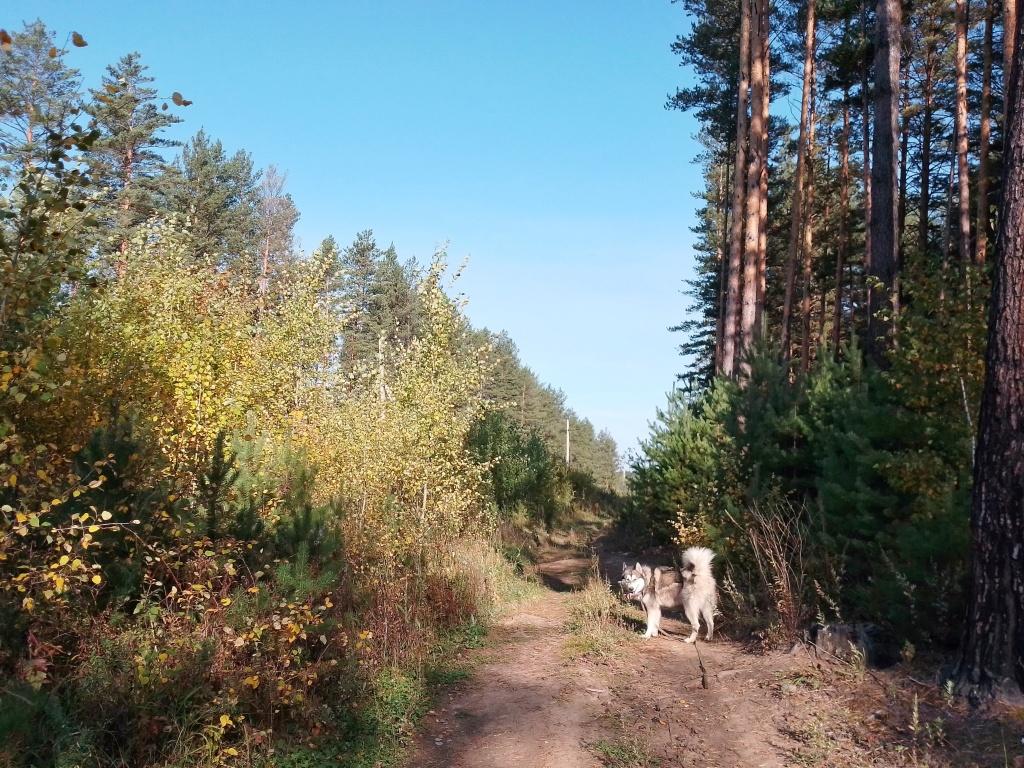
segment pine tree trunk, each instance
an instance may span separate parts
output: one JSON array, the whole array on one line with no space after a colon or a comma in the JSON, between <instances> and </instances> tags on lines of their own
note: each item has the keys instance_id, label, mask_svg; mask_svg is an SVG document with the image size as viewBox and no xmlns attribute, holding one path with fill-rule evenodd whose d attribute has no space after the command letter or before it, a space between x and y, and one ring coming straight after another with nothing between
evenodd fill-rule
<instances>
[{"instance_id":1,"label":"pine tree trunk","mask_svg":"<svg viewBox=\"0 0 1024 768\"><path fill-rule=\"evenodd\" d=\"M757 319L757 302L760 255L759 250L760 240L761 176L765 168L764 150L767 145L764 102L766 94L764 79L764 49L761 38L767 25L761 19L767 8L767 0L753 0L749 33L751 60L750 78L751 84L751 110L749 128L750 159L747 167L746 186L746 215L743 257L743 281L740 326L741 373L745 378L749 373L749 364L746 357L750 352L753 344Z\"/></svg>"},{"instance_id":2,"label":"pine tree trunk","mask_svg":"<svg viewBox=\"0 0 1024 768\"><path fill-rule=\"evenodd\" d=\"M1003 111L1004 119L1003 126L1004 136L1008 129L1009 123L1007 117L1010 112L1010 102L1011 90L1009 85L1013 80L1015 64L1018 60L1015 54L1018 40L1019 9L1016 0L1003 0L1003 76L1004 98Z\"/></svg>"},{"instance_id":3,"label":"pine tree trunk","mask_svg":"<svg viewBox=\"0 0 1024 768\"><path fill-rule=\"evenodd\" d=\"M726 288L728 276L728 263L726 257L728 217L728 190L727 183L729 167L727 162L719 165L719 171L717 204L719 208L719 228L716 249L716 254L719 270L717 313L714 355L714 376L722 375L722 363L725 321L725 306ZM725 157L729 156L731 147L727 147Z\"/></svg>"},{"instance_id":4,"label":"pine tree trunk","mask_svg":"<svg viewBox=\"0 0 1024 768\"><path fill-rule=\"evenodd\" d=\"M955 136L957 159L959 198L958 232L959 236L958 249L961 262L967 265L971 258L970 205L967 111L967 31L968 27L967 0L956 0L956 43L955 58L956 82Z\"/></svg>"},{"instance_id":5,"label":"pine tree trunk","mask_svg":"<svg viewBox=\"0 0 1024 768\"><path fill-rule=\"evenodd\" d=\"M897 232L898 254L897 273L901 268L905 258L904 234L907 210L907 190L908 184L907 171L910 129L909 121L903 117L907 112L910 103L908 62L905 62L901 76L900 131L899 179ZM898 301L898 290L896 296Z\"/></svg>"},{"instance_id":6,"label":"pine tree trunk","mask_svg":"<svg viewBox=\"0 0 1024 768\"><path fill-rule=\"evenodd\" d=\"M884 365L887 346L887 321L881 316L884 310L892 310L897 260L897 190L898 182L896 150L899 137L899 84L901 49L901 0L878 0L876 33L873 161L872 166L872 205L870 222L871 264L869 275L866 350L870 359L880 366Z\"/></svg>"},{"instance_id":7,"label":"pine tree trunk","mask_svg":"<svg viewBox=\"0 0 1024 768\"><path fill-rule=\"evenodd\" d=\"M840 223L839 244L837 252L835 279L835 300L833 310L832 342L833 354L838 359L841 340L842 305L843 299L843 271L848 257L850 240L849 223L849 188L850 180L849 157L850 125L849 89L845 88L843 96L843 126L840 145Z\"/></svg>"},{"instance_id":8,"label":"pine tree trunk","mask_svg":"<svg viewBox=\"0 0 1024 768\"><path fill-rule=\"evenodd\" d=\"M983 52L983 66L982 89L980 108L979 159L974 259L976 264L982 265L986 262L988 238L988 230L990 225L988 193L990 168L989 157L991 134L991 86L993 43L993 26L994 0L986 0Z\"/></svg>"},{"instance_id":9,"label":"pine tree trunk","mask_svg":"<svg viewBox=\"0 0 1024 768\"><path fill-rule=\"evenodd\" d=\"M731 214L725 323L723 338L722 375L733 376L736 371L736 363L740 307L741 275L745 194L746 145L748 132L747 105L749 82L750 0L740 0L739 67L737 94L736 131L733 186L730 210Z\"/></svg>"},{"instance_id":10,"label":"pine tree trunk","mask_svg":"<svg viewBox=\"0 0 1024 768\"><path fill-rule=\"evenodd\" d=\"M899 176L896 210L896 268L893 280L892 302L893 310L892 324L893 340L893 349L900 343L897 337L897 319L899 318L901 294L900 273L903 267L903 231L906 226L906 158L910 141L910 128L904 116L910 97L909 76L905 60L900 73L899 122L900 129L899 150Z\"/></svg>"},{"instance_id":11,"label":"pine tree trunk","mask_svg":"<svg viewBox=\"0 0 1024 768\"><path fill-rule=\"evenodd\" d=\"M929 248L930 187L933 102L935 54L933 44L929 42L925 50L924 71L924 81L922 87L922 111L921 156L918 247L922 257L927 255Z\"/></svg>"},{"instance_id":12,"label":"pine tree trunk","mask_svg":"<svg viewBox=\"0 0 1024 768\"><path fill-rule=\"evenodd\" d=\"M823 232L821 265L828 265L830 248L832 244L831 229L831 215L832 195L828 181L831 177L831 152L834 124L830 121L826 127L826 132L824 145L825 153L825 159L823 196L822 227ZM823 269L818 269L816 278L819 287L818 308L818 328L816 345L824 344L828 287L828 283Z\"/></svg>"},{"instance_id":13,"label":"pine tree trunk","mask_svg":"<svg viewBox=\"0 0 1024 768\"><path fill-rule=\"evenodd\" d=\"M797 256L801 240L801 234L803 223L803 204L807 141L807 130L816 43L815 0L808 0L806 15L802 96L797 151L797 161L791 207L790 237L787 254L781 334L782 355L787 361L791 356L790 328L795 289L795 279Z\"/></svg>"},{"instance_id":14,"label":"pine tree trunk","mask_svg":"<svg viewBox=\"0 0 1024 768\"><path fill-rule=\"evenodd\" d=\"M860 16L861 26L861 48L864 53L862 63L861 80L862 100L862 180L864 199L864 222L870 223L872 219L873 200L872 187L872 170L870 128L871 121L870 104L869 71L867 36L867 0L861 0ZM865 276L870 275L872 268L872 239L869 232L865 233L863 268ZM866 314L870 308L866 286L863 306Z\"/></svg>"},{"instance_id":15,"label":"pine tree trunk","mask_svg":"<svg viewBox=\"0 0 1024 768\"><path fill-rule=\"evenodd\" d=\"M1008 128L1004 154L1003 193L996 244L986 359L986 375L982 397L975 461L971 519L972 559L967 618L956 676L961 691L978 700L1002 692L1018 695L1024 690L1024 442L1024 292L1024 111L1021 107L1021 59L1018 36L1008 107Z\"/></svg>"},{"instance_id":16,"label":"pine tree trunk","mask_svg":"<svg viewBox=\"0 0 1024 768\"><path fill-rule=\"evenodd\" d=\"M806 215L804 217L803 233L801 247L802 267L801 336L801 351L800 370L805 374L809 368L811 324L812 261L814 242L815 194L815 168L814 164L816 115L815 90L812 85L808 124L807 166L805 172ZM815 77L815 69L812 65L812 84Z\"/></svg>"},{"instance_id":17,"label":"pine tree trunk","mask_svg":"<svg viewBox=\"0 0 1024 768\"><path fill-rule=\"evenodd\" d=\"M761 141L761 151L763 159L759 188L760 197L758 253L758 290L755 314L755 331L758 338L764 339L767 331L765 317L767 254L768 208L768 162L769 140L770 98L770 57L769 42L770 0L765 0L763 13L760 18L761 29L760 36L763 84L762 117L764 128Z\"/></svg>"}]
</instances>

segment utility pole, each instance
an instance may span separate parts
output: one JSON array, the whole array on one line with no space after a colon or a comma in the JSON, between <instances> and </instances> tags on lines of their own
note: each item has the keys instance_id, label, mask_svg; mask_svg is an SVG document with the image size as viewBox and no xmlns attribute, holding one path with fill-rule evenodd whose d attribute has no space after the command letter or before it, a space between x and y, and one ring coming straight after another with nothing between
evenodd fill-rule
<instances>
[{"instance_id":1,"label":"utility pole","mask_svg":"<svg viewBox=\"0 0 1024 768\"><path fill-rule=\"evenodd\" d=\"M567 417L566 422L566 448L565 459L567 466L570 464L570 435L569 433L570 421Z\"/></svg>"}]
</instances>

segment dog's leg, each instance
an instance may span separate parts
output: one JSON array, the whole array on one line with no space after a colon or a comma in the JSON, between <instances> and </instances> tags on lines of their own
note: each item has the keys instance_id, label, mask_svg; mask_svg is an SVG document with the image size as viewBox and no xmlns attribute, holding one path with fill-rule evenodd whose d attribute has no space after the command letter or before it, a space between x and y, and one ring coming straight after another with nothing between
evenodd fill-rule
<instances>
[{"instance_id":1,"label":"dog's leg","mask_svg":"<svg viewBox=\"0 0 1024 768\"><path fill-rule=\"evenodd\" d=\"M657 636L659 629L661 614L660 607L655 605L647 609L647 627L643 638L649 638Z\"/></svg>"},{"instance_id":2,"label":"dog's leg","mask_svg":"<svg viewBox=\"0 0 1024 768\"><path fill-rule=\"evenodd\" d=\"M693 603L687 602L684 607L686 617L692 628L691 634L683 641L687 643L694 643L697 639L699 628L699 610Z\"/></svg>"},{"instance_id":3,"label":"dog's leg","mask_svg":"<svg viewBox=\"0 0 1024 768\"><path fill-rule=\"evenodd\" d=\"M712 638L714 630L714 610L708 607L704 607L701 612L701 613L706 625L706 640L710 641Z\"/></svg>"}]
</instances>

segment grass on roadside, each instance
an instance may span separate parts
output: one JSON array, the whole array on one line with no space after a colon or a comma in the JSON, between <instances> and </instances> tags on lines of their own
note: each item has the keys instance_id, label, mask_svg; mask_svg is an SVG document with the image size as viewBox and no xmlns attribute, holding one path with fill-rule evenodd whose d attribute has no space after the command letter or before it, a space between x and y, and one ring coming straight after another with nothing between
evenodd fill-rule
<instances>
[{"instance_id":1,"label":"grass on roadside","mask_svg":"<svg viewBox=\"0 0 1024 768\"><path fill-rule=\"evenodd\" d=\"M625 644L633 638L625 622L625 607L612 591L610 584L599 575L595 559L584 587L571 595L568 610L568 616L565 626L569 634L565 649L567 657L572 660L587 658L606 658L616 656Z\"/></svg>"},{"instance_id":2,"label":"grass on roadside","mask_svg":"<svg viewBox=\"0 0 1024 768\"><path fill-rule=\"evenodd\" d=\"M532 598L544 591L540 585L524 576L513 561L497 549L482 542L462 543L445 568L451 577L473 585L472 590L477 596L475 610L466 623L437 633L425 655L404 667L385 666L377 671L359 707L348 712L337 712L324 725L324 732L332 735L325 739L310 739L305 743L281 744L272 761L261 764L260 768L319 768L329 765L341 768L390 768L403 765L418 724L436 690L465 680L473 670L465 651L483 646L489 624L508 607Z\"/></svg>"},{"instance_id":3,"label":"grass on roadside","mask_svg":"<svg viewBox=\"0 0 1024 768\"><path fill-rule=\"evenodd\" d=\"M662 762L651 755L642 739L636 736L621 735L611 739L603 739L589 744L589 748L601 761L606 768L658 768Z\"/></svg>"}]
</instances>

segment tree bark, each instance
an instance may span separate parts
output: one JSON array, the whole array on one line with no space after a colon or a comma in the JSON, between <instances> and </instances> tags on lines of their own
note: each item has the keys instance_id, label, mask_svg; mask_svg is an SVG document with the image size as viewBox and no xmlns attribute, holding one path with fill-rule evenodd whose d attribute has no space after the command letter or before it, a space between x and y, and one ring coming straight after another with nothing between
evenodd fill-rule
<instances>
[{"instance_id":1,"label":"tree bark","mask_svg":"<svg viewBox=\"0 0 1024 768\"><path fill-rule=\"evenodd\" d=\"M994 0L986 0L983 51L983 66L982 89L980 107L979 158L974 260L977 265L982 265L986 262L988 239L988 231L990 224L988 192L990 168L989 158L991 135L991 86L993 43L993 28Z\"/></svg>"},{"instance_id":2,"label":"tree bark","mask_svg":"<svg viewBox=\"0 0 1024 768\"><path fill-rule=\"evenodd\" d=\"M1003 113L1004 117L1003 126L1004 136L1008 129L1009 123L1008 116L1010 112L1011 90L1009 86L1013 79L1015 64L1018 60L1015 54L1018 43L1018 28L1020 11L1016 0L1003 0L1003 78L1004 96Z\"/></svg>"},{"instance_id":3,"label":"tree bark","mask_svg":"<svg viewBox=\"0 0 1024 768\"><path fill-rule=\"evenodd\" d=\"M747 106L749 83L750 0L740 0L739 63L737 95L736 128L733 187L730 210L731 217L725 323L723 338L722 375L734 376L736 368L741 280L745 191L746 146L748 129Z\"/></svg>"},{"instance_id":4,"label":"tree bark","mask_svg":"<svg viewBox=\"0 0 1024 768\"><path fill-rule=\"evenodd\" d=\"M897 192L898 180L896 154L899 132L899 83L901 48L901 0L878 0L876 31L873 164L872 171L872 205L870 222L871 264L869 274L866 352L875 365L884 366L887 346L887 320L881 316L884 310L892 310L897 258Z\"/></svg>"},{"instance_id":5,"label":"tree bark","mask_svg":"<svg viewBox=\"0 0 1024 768\"><path fill-rule=\"evenodd\" d=\"M758 253L758 288L755 321L755 331L758 338L764 339L766 332L765 312L766 290L768 216L768 166L770 103L770 59L769 40L770 0L765 0L763 13L760 18L761 29L760 36L763 81L762 118L764 127L761 150L763 161L760 178L759 191L760 197Z\"/></svg>"},{"instance_id":6,"label":"tree bark","mask_svg":"<svg viewBox=\"0 0 1024 768\"><path fill-rule=\"evenodd\" d=\"M838 358L841 339L842 306L843 298L843 272L848 255L850 242L849 219L849 190L850 180L849 157L850 125L849 89L845 88L843 96L843 125L840 143L840 226L839 243L837 253L835 279L835 298L833 310L832 341L833 355Z\"/></svg>"},{"instance_id":7,"label":"tree bark","mask_svg":"<svg viewBox=\"0 0 1024 768\"><path fill-rule=\"evenodd\" d=\"M867 223L872 221L872 172L870 132L871 113L870 108L869 70L867 36L867 0L861 0L860 14L861 28L861 45L863 56L861 75L862 99L862 179L864 199L864 216ZM872 239L869 231L865 235L863 268L865 275L870 275L872 267ZM870 304L865 287L864 311L869 312Z\"/></svg>"},{"instance_id":8,"label":"tree bark","mask_svg":"<svg viewBox=\"0 0 1024 768\"><path fill-rule=\"evenodd\" d=\"M784 299L781 326L781 349L784 359L788 360L791 356L790 329L795 287L795 279L797 256L801 240L801 232L803 224L803 204L807 141L807 129L816 43L815 0L808 0L806 13L802 95L797 151L797 161L791 207L790 236L786 264Z\"/></svg>"},{"instance_id":9,"label":"tree bark","mask_svg":"<svg viewBox=\"0 0 1024 768\"><path fill-rule=\"evenodd\" d=\"M816 113L815 90L812 85L811 100L808 118L808 136L807 163L805 184L806 206L801 247L802 267L801 336L801 353L800 370L805 374L809 368L811 324L812 261L814 242L815 194L815 169L814 165ZM814 80L816 68L812 66L812 84Z\"/></svg>"},{"instance_id":10,"label":"tree bark","mask_svg":"<svg viewBox=\"0 0 1024 768\"><path fill-rule=\"evenodd\" d=\"M728 222L728 210L727 183L729 167L727 159L724 164L719 165L717 204L719 208L719 228L716 250L719 270L718 300L714 356L714 376L722 375L722 361L724 337L725 317L726 288L728 276L728 263L726 257L726 242ZM726 159L730 153L731 146L726 148Z\"/></svg>"},{"instance_id":11,"label":"tree bark","mask_svg":"<svg viewBox=\"0 0 1024 768\"><path fill-rule=\"evenodd\" d=\"M751 60L750 78L751 84L751 111L749 127L750 160L747 167L746 188L746 217L743 256L743 274L742 307L740 325L741 374L745 377L749 374L749 364L746 357L752 348L757 320L758 275L760 262L760 242L761 176L765 169L765 149L767 145L764 102L766 95L764 77L764 47L761 39L768 26L761 18L767 10L767 0L752 0L751 17L749 33Z\"/></svg>"},{"instance_id":12,"label":"tree bark","mask_svg":"<svg viewBox=\"0 0 1024 768\"><path fill-rule=\"evenodd\" d=\"M972 558L967 617L956 675L960 690L976 700L1003 692L1019 696L1024 688L1024 477L1024 324L1020 323L1024 313L1024 112L1021 108L1020 41L1018 37L1009 90L1003 178L1003 194L996 242L986 358L986 373L981 405L975 461L971 519Z\"/></svg>"},{"instance_id":13,"label":"tree bark","mask_svg":"<svg viewBox=\"0 0 1024 768\"><path fill-rule=\"evenodd\" d=\"M826 183L823 189L823 195L822 228L825 234L822 238L822 257L819 263L826 266L829 261L829 253L833 240L831 236L832 194L828 181L831 177L831 149L833 141L833 134L834 122L830 121L826 126L826 132L824 144L825 155L824 168L824 178ZM818 269L816 277L819 283L818 324L817 343L820 345L824 343L825 338L828 283L823 269Z\"/></svg>"},{"instance_id":14,"label":"tree bark","mask_svg":"<svg viewBox=\"0 0 1024 768\"><path fill-rule=\"evenodd\" d=\"M968 159L967 94L967 51L968 7L967 0L956 0L956 36L955 59L956 81L955 136L957 158L959 207L958 212L958 251L961 262L967 265L971 258L970 204L969 166Z\"/></svg>"}]
</instances>

